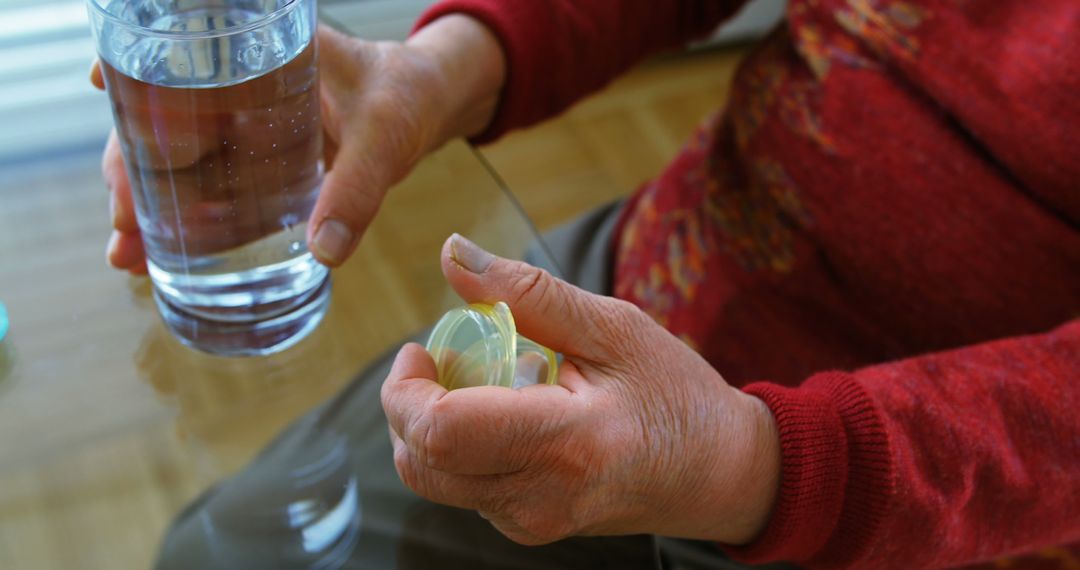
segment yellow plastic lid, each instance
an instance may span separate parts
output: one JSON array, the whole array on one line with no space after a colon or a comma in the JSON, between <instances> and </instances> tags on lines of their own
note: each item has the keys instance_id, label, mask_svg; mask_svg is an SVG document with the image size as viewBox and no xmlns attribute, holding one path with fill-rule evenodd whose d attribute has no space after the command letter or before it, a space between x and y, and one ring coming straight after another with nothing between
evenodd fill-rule
<instances>
[{"instance_id":1,"label":"yellow plastic lid","mask_svg":"<svg viewBox=\"0 0 1080 570\"><path fill-rule=\"evenodd\" d=\"M538 383L555 384L557 375L558 361L553 351L517 333L513 316L506 303L500 302L494 305L473 304L451 310L444 315L431 332L426 347L436 363L439 383L449 390L478 386L500 386L515 388Z\"/></svg>"}]
</instances>

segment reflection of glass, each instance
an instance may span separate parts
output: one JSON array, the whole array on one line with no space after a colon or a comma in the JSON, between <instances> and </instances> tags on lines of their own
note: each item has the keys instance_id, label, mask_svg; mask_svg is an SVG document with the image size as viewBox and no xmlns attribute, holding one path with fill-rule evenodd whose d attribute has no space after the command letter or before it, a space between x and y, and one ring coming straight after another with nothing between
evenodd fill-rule
<instances>
[{"instance_id":1,"label":"reflection of glass","mask_svg":"<svg viewBox=\"0 0 1080 570\"><path fill-rule=\"evenodd\" d=\"M310 331L325 311L327 269L316 262L305 246L306 221L314 205L323 177L322 141L315 33L315 0L236 0L225 2L202 0L88 0L103 72L129 174L142 237L161 310L170 329L186 343L218 354L264 354L282 349Z\"/></svg>"},{"instance_id":2,"label":"reflection of glass","mask_svg":"<svg viewBox=\"0 0 1080 570\"><path fill-rule=\"evenodd\" d=\"M295 448L288 465L280 464L280 455L268 454L256 462L259 468L251 469L224 484L217 495L221 500L210 502L198 519L209 544L213 545L214 562L233 568L267 568L281 565L283 561L302 562L306 568L339 568L349 557L357 542L361 521L361 511L357 479L345 438L324 431Z\"/></svg>"},{"instance_id":3,"label":"reflection of glass","mask_svg":"<svg viewBox=\"0 0 1080 570\"><path fill-rule=\"evenodd\" d=\"M342 328L348 324L331 310L323 325L291 349L266 357L244 359L226 358L190 350L174 339L161 324L154 324L146 333L135 357L139 376L153 387L159 395L177 406L177 431L205 461L206 476L215 479L237 470L251 459L251 454L265 444L290 422L337 392L349 378L355 355L348 351Z\"/></svg>"},{"instance_id":4,"label":"reflection of glass","mask_svg":"<svg viewBox=\"0 0 1080 570\"><path fill-rule=\"evenodd\" d=\"M240 473L209 491L181 513L163 539L156 566L158 570L198 568L204 570L243 568L334 568L424 570L434 568L491 569L516 568L549 569L584 568L657 569L650 536L575 538L540 547L523 547L504 537L476 513L425 502L402 485L395 471L386 421L378 404L380 386L392 363L393 350L358 375L340 394L293 424Z\"/></svg>"}]
</instances>

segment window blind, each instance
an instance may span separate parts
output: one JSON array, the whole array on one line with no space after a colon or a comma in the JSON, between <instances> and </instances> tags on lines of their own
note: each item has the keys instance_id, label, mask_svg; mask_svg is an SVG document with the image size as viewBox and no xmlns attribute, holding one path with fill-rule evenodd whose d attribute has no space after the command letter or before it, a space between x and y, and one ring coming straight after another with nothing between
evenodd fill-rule
<instances>
[{"instance_id":1,"label":"window blind","mask_svg":"<svg viewBox=\"0 0 1080 570\"><path fill-rule=\"evenodd\" d=\"M95 50L88 24L85 0L0 0L0 168L8 162L101 146L112 123L107 97L89 86L87 75ZM322 18L367 39L376 40L403 39L420 13L436 0L320 0ZM759 35L778 21L786 4L785 0L754 0L714 38L712 43L745 39Z\"/></svg>"},{"instance_id":2,"label":"window blind","mask_svg":"<svg viewBox=\"0 0 1080 570\"><path fill-rule=\"evenodd\" d=\"M95 53L84 0L0 0L0 169L6 163L101 146L113 123L107 97L91 87L86 77ZM324 17L370 39L403 39L418 14L435 0L321 0L320 5Z\"/></svg>"}]
</instances>

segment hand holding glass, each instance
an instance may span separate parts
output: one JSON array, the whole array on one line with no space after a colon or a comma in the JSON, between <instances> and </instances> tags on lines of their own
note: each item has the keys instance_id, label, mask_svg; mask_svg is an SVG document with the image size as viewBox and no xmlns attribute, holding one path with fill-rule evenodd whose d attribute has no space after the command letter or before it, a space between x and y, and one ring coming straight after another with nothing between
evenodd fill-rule
<instances>
[{"instance_id":1,"label":"hand holding glass","mask_svg":"<svg viewBox=\"0 0 1080 570\"><path fill-rule=\"evenodd\" d=\"M317 198L324 172L314 0L139 0L88 0L103 73L113 110L151 277L165 321L186 342L217 353L257 354L284 348L315 325L322 312L304 309L324 297L328 271L305 248L306 223Z\"/></svg>"}]
</instances>

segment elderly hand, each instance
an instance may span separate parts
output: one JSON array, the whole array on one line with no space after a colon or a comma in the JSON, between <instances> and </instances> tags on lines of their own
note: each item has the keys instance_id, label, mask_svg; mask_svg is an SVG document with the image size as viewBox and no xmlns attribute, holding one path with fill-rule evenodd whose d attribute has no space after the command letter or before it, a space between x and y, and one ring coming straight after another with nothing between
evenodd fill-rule
<instances>
[{"instance_id":1,"label":"elderly hand","mask_svg":"<svg viewBox=\"0 0 1080 570\"><path fill-rule=\"evenodd\" d=\"M765 526L778 487L780 462L779 443L774 420L764 403L729 386L702 358L632 305L615 299L589 294L527 264L497 258L455 234L442 252L442 272L466 302L508 302L521 333L564 354L558 385L537 385L515 390L499 387L466 388L448 392L436 382L435 362L421 346L408 344L401 350L382 390L382 402L390 424L397 470L405 484L421 496L440 503L477 510L509 539L534 546L574 535L608 535L650 533L739 544L752 540Z\"/></svg>"},{"instance_id":2,"label":"elderly hand","mask_svg":"<svg viewBox=\"0 0 1080 570\"><path fill-rule=\"evenodd\" d=\"M337 267L351 255L389 187L403 178L423 155L455 137L477 134L488 124L494 112L505 73L502 51L496 39L483 25L465 16L451 15L431 23L406 42L366 42L323 27L319 31L322 114L328 170L308 227L308 247L323 264ZM108 260L114 267L145 274L144 250L132 200L132 192L116 132L112 132L103 156L103 174L110 193L113 231L108 248ZM97 63L91 71L91 82L103 90L105 81ZM248 136L258 139L259 133L252 131ZM200 157L180 157L191 162Z\"/></svg>"}]
</instances>

